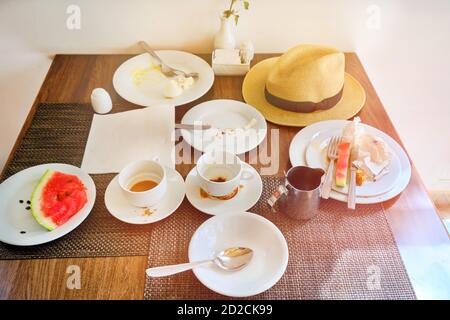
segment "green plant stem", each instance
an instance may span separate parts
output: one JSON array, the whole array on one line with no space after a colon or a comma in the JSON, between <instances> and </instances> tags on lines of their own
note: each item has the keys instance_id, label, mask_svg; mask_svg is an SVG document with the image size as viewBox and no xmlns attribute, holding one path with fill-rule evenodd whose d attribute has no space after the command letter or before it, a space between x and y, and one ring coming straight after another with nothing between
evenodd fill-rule
<instances>
[{"instance_id":1,"label":"green plant stem","mask_svg":"<svg viewBox=\"0 0 450 320\"><path fill-rule=\"evenodd\" d=\"M231 13L234 3L236 2L232 0L230 2L229 12L230 11Z\"/></svg>"}]
</instances>

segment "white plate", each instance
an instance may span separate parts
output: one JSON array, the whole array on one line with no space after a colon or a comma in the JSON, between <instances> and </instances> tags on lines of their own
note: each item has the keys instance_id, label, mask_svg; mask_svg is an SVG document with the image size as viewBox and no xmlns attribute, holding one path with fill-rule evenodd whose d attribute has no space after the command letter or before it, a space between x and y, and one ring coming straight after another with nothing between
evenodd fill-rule
<instances>
[{"instance_id":1,"label":"white plate","mask_svg":"<svg viewBox=\"0 0 450 320\"><path fill-rule=\"evenodd\" d=\"M282 233L272 222L256 214L245 212L230 212L230 214L212 217L203 223L194 234L189 244L189 258L190 262L211 259L224 249L238 246L251 248L254 252L252 259L247 266L237 272L227 272L214 265L195 268L193 272L202 284L215 292L232 297L246 297L258 294L267 290L277 283L286 270L289 255L287 243Z\"/></svg>"},{"instance_id":2,"label":"white plate","mask_svg":"<svg viewBox=\"0 0 450 320\"><path fill-rule=\"evenodd\" d=\"M253 173L253 177L248 180L241 180L240 184L242 186L236 195L232 198L228 200L219 200L201 197L196 167L192 169L186 178L186 195L188 200L195 208L205 213L212 215L220 215L227 214L231 212L236 212L245 211L254 206L262 195L262 181L260 176L256 170L249 164L243 163L245 169L246 169Z\"/></svg>"},{"instance_id":3,"label":"white plate","mask_svg":"<svg viewBox=\"0 0 450 320\"><path fill-rule=\"evenodd\" d=\"M118 181L118 175L111 181L106 190L105 195L105 204L108 211L116 218L124 222L132 224L147 224L156 222L168 217L179 207L183 200L185 195L185 186L183 178L176 170L165 167L168 181L167 191L160 203L150 209L153 213L149 215L144 214L146 209L133 206L129 204L123 193Z\"/></svg>"},{"instance_id":4,"label":"white plate","mask_svg":"<svg viewBox=\"0 0 450 320\"><path fill-rule=\"evenodd\" d=\"M182 135L186 142L198 150L204 152L215 148L224 149L230 153L241 154L256 148L264 139L267 133L267 125L265 120L261 113L253 107L240 101L223 99L204 102L190 109L184 116L181 122L184 124L193 124L196 122L200 122L204 124L210 124L213 128L206 130L181 130ZM256 119L256 124L251 128L247 130L241 130L242 135L230 135L230 139L223 142L224 138L214 139L214 129L227 129L242 128L249 123L252 119Z\"/></svg>"},{"instance_id":5,"label":"white plate","mask_svg":"<svg viewBox=\"0 0 450 320\"><path fill-rule=\"evenodd\" d=\"M399 178L400 178L401 170L400 162L396 154L391 149L392 157L389 166L389 172L377 181L374 182L368 181L361 186L356 186L356 195L362 197L371 197L383 194L394 188ZM315 134L311 140L306 150L305 157L307 165L311 167L326 169L328 165L326 159L326 152L329 142L333 136L341 135L342 131L341 129L322 130ZM348 195L348 182L346 187L340 188L333 183L332 188L336 191ZM371 127L362 124L366 133L376 136L378 131Z\"/></svg>"},{"instance_id":6,"label":"white plate","mask_svg":"<svg viewBox=\"0 0 450 320\"><path fill-rule=\"evenodd\" d=\"M79 168L71 165L51 163L36 166L28 168L19 172L5 180L0 186L0 202L2 206L0 213L0 241L13 245L24 246L36 245L52 241L61 237L73 230L84 221L89 214L94 204L96 196L96 190L95 185L91 177ZM51 231L47 230L36 222L32 215L30 210L25 209L28 205L25 201L30 200L31 194L36 184L47 169L50 169L78 176L86 188L87 198L87 202L84 207L64 224ZM22 199L24 203L18 203Z\"/></svg>"},{"instance_id":7,"label":"white plate","mask_svg":"<svg viewBox=\"0 0 450 320\"><path fill-rule=\"evenodd\" d=\"M350 121L340 120L330 120L315 123L300 130L296 135L291 142L289 152L290 161L293 166L303 165L307 165L306 160L306 150L313 137L319 132L327 130L341 130ZM411 176L411 168L409 160L406 154L399 144L389 136L378 129L372 128L376 134L384 140L399 160L401 169L400 176L394 188L383 194L371 197L357 197L356 203L363 204L377 203L389 200L402 192L408 184ZM347 202L347 195L336 191L332 190L330 197L339 201Z\"/></svg>"},{"instance_id":8,"label":"white plate","mask_svg":"<svg viewBox=\"0 0 450 320\"><path fill-rule=\"evenodd\" d=\"M179 96L172 99L165 98L163 94L165 86L169 80L159 72L152 72L147 75L147 79L143 80L140 84L136 84L133 80L133 72L139 69L144 69L149 67L153 58L147 53L142 54L129 59L119 66L113 77L113 84L114 88L121 97L130 102L143 106L149 106L169 103L176 106L185 104L197 99L204 95L211 87L214 81L214 74L212 69L206 61L195 55L181 51L165 50L155 51L161 58L166 63L172 67L187 72L197 72L199 75L192 87L186 90Z\"/></svg>"}]
</instances>

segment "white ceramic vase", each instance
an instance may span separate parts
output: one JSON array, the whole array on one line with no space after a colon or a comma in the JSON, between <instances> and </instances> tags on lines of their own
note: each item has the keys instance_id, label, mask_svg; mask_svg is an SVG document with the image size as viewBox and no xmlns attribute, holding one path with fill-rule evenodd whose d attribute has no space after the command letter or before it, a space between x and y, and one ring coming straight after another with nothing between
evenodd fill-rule
<instances>
[{"instance_id":1,"label":"white ceramic vase","mask_svg":"<svg viewBox=\"0 0 450 320\"><path fill-rule=\"evenodd\" d=\"M236 43L232 28L233 19L231 18L226 18L222 16L221 19L221 25L220 29L216 35L215 34L214 43L214 48L217 49L234 49L236 44Z\"/></svg>"}]
</instances>

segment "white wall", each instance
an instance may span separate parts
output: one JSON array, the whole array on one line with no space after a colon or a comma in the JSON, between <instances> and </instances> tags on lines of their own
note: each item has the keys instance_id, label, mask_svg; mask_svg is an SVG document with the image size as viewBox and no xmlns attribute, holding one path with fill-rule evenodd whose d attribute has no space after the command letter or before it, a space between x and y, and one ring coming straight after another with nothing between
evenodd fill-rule
<instances>
[{"instance_id":1,"label":"white wall","mask_svg":"<svg viewBox=\"0 0 450 320\"><path fill-rule=\"evenodd\" d=\"M357 50L366 69L383 103L401 136L427 187L431 190L450 190L450 60L448 59L450 50L450 1L444 0L418 1L379 1L382 15L381 31L362 33L357 40Z\"/></svg>"},{"instance_id":2,"label":"white wall","mask_svg":"<svg viewBox=\"0 0 450 320\"><path fill-rule=\"evenodd\" d=\"M250 11L242 13L238 29L238 40L251 39L258 52L279 52L299 43L320 43L338 47L343 50L356 50L420 172L429 188L450 188L450 151L448 147L450 110L446 89L450 82L450 63L445 59L450 48L449 38L450 22L450 0L372 0L283 0L277 1L251 0ZM48 68L50 62L48 56L55 53L102 53L137 52L136 41L143 39L157 48L171 48L208 53L212 48L212 38L218 27L218 15L229 3L225 0L70 0L0 0L0 49L2 60L0 68L0 167L3 165ZM69 4L77 4L81 9L81 30L66 29L66 9ZM367 10L373 5L380 9L380 29L368 28L367 21L372 16Z\"/></svg>"}]
</instances>

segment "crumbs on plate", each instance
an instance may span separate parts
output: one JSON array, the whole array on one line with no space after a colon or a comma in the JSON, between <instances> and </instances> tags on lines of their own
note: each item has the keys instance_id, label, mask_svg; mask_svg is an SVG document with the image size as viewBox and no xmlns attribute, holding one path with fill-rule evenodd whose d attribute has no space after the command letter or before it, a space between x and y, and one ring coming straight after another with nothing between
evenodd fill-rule
<instances>
[{"instance_id":1,"label":"crumbs on plate","mask_svg":"<svg viewBox=\"0 0 450 320\"><path fill-rule=\"evenodd\" d=\"M149 216L153 214L156 210L157 209L145 208L143 212L143 216Z\"/></svg>"}]
</instances>

